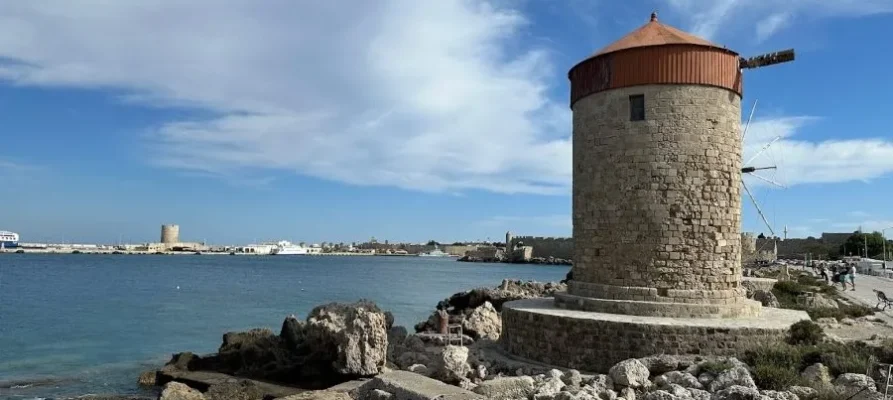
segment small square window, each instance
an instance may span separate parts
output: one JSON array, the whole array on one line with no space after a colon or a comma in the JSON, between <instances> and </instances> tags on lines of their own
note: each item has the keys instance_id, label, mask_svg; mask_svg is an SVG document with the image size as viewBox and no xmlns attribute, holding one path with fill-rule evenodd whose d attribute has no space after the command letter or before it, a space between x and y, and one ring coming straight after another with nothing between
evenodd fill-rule
<instances>
[{"instance_id":1,"label":"small square window","mask_svg":"<svg viewBox=\"0 0 893 400\"><path fill-rule=\"evenodd\" d=\"M643 93L638 95L629 95L630 113L630 121L641 121L645 120L645 101Z\"/></svg>"}]
</instances>

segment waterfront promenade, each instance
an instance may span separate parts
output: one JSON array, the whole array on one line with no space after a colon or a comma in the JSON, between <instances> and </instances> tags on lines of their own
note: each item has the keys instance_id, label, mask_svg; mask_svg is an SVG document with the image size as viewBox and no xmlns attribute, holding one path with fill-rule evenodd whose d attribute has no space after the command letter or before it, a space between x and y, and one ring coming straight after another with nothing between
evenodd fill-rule
<instances>
[{"instance_id":1,"label":"waterfront promenade","mask_svg":"<svg viewBox=\"0 0 893 400\"><path fill-rule=\"evenodd\" d=\"M856 289L854 292L849 289L839 292L844 296L853 300L863 303L873 308L877 303L877 294L872 290L877 290L885 292L888 297L893 297L893 280L874 276L857 274L855 279ZM893 326L893 309L888 307L884 312L878 311L876 315L885 320L889 325Z\"/></svg>"}]
</instances>

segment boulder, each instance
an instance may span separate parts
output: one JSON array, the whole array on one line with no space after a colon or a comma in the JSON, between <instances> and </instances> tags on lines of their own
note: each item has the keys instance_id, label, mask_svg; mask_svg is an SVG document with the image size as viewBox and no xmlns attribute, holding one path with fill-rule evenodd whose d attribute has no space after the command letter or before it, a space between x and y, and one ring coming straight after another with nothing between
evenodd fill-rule
<instances>
[{"instance_id":1,"label":"boulder","mask_svg":"<svg viewBox=\"0 0 893 400\"><path fill-rule=\"evenodd\" d=\"M872 378L864 374L846 373L838 376L833 382L834 387L839 390L842 391L848 395L852 395L858 392L876 392L877 390L876 384Z\"/></svg>"},{"instance_id":2,"label":"boulder","mask_svg":"<svg viewBox=\"0 0 893 400\"><path fill-rule=\"evenodd\" d=\"M654 384L661 388L665 388L672 384L678 385L684 388L689 388L702 389L705 387L701 383L698 378L688 373L680 371L670 371L654 379Z\"/></svg>"},{"instance_id":3,"label":"boulder","mask_svg":"<svg viewBox=\"0 0 893 400\"><path fill-rule=\"evenodd\" d=\"M474 339L482 339L498 340L502 330L502 323L500 315L489 301L485 301L484 304L476 308L467 316L463 322L463 331L467 333Z\"/></svg>"},{"instance_id":4,"label":"boulder","mask_svg":"<svg viewBox=\"0 0 893 400\"><path fill-rule=\"evenodd\" d=\"M263 329L254 329L244 332L231 332L224 334L222 343L218 351L218 357L220 361L220 370L225 373L262 379L279 380L286 380L297 363L297 361L283 345L281 338L268 329Z\"/></svg>"},{"instance_id":5,"label":"boulder","mask_svg":"<svg viewBox=\"0 0 893 400\"><path fill-rule=\"evenodd\" d=\"M713 400L762 400L760 392L756 388L734 385L733 385L716 392L712 397Z\"/></svg>"},{"instance_id":6,"label":"boulder","mask_svg":"<svg viewBox=\"0 0 893 400\"><path fill-rule=\"evenodd\" d=\"M677 370L680 365L680 357L669 355L655 355L653 356L646 357L638 359L648 368L651 375L656 376L671 371Z\"/></svg>"},{"instance_id":7,"label":"boulder","mask_svg":"<svg viewBox=\"0 0 893 400\"><path fill-rule=\"evenodd\" d=\"M197 390L193 389L186 385L178 382L171 382L166 384L159 397L159 400L205 400L205 397Z\"/></svg>"},{"instance_id":8,"label":"boulder","mask_svg":"<svg viewBox=\"0 0 893 400\"><path fill-rule=\"evenodd\" d=\"M369 393L377 389L394 394L397 399L416 400L458 400L485 399L483 396L456 386L452 386L423 376L406 371L391 371L376 376L368 381L351 393L351 397L355 399L366 399Z\"/></svg>"},{"instance_id":9,"label":"boulder","mask_svg":"<svg viewBox=\"0 0 893 400\"><path fill-rule=\"evenodd\" d=\"M737 366L722 372L709 384L709 391L714 393L733 386L738 386L746 388L758 389L747 368L742 366Z\"/></svg>"},{"instance_id":10,"label":"boulder","mask_svg":"<svg viewBox=\"0 0 893 400\"><path fill-rule=\"evenodd\" d=\"M138 384L141 386L155 386L157 381L157 371L146 371L141 373L138 379Z\"/></svg>"},{"instance_id":11,"label":"boulder","mask_svg":"<svg viewBox=\"0 0 893 400\"><path fill-rule=\"evenodd\" d=\"M779 300L777 298L771 291L761 290L756 290L753 295L753 300L759 301L764 307L780 308Z\"/></svg>"},{"instance_id":12,"label":"boulder","mask_svg":"<svg viewBox=\"0 0 893 400\"><path fill-rule=\"evenodd\" d=\"M787 391L797 396L799 400L811 400L815 399L818 395L818 391L814 388L802 386L793 386L787 389L789 390Z\"/></svg>"},{"instance_id":13,"label":"boulder","mask_svg":"<svg viewBox=\"0 0 893 400\"><path fill-rule=\"evenodd\" d=\"M329 358L333 369L340 374L350 376L371 376L380 373L385 366L388 346L388 333L387 316L374 303L362 300L352 304L332 303L314 308L308 316L304 330L305 345L324 358Z\"/></svg>"},{"instance_id":14,"label":"boulder","mask_svg":"<svg viewBox=\"0 0 893 400\"><path fill-rule=\"evenodd\" d=\"M453 384L458 383L465 378L471 373L471 368L468 362L469 350L467 347L459 346L446 346L441 353L440 357L434 360L433 373L432 377L447 383Z\"/></svg>"},{"instance_id":15,"label":"boulder","mask_svg":"<svg viewBox=\"0 0 893 400\"><path fill-rule=\"evenodd\" d=\"M822 386L830 385L832 380L829 369L821 363L816 363L809 366L802 371L801 376L807 381L815 385Z\"/></svg>"},{"instance_id":16,"label":"boulder","mask_svg":"<svg viewBox=\"0 0 893 400\"><path fill-rule=\"evenodd\" d=\"M563 374L562 379L566 385L573 387L580 387L583 380L582 375L578 370L572 369Z\"/></svg>"},{"instance_id":17,"label":"boulder","mask_svg":"<svg viewBox=\"0 0 893 400\"><path fill-rule=\"evenodd\" d=\"M462 323L463 318L486 302L490 303L496 311L500 312L503 304L509 301L532 298L547 297L552 296L555 292L566 291L567 284L553 282L545 283L530 281L526 282L509 280L504 280L497 288L477 288L456 294L438 303L436 308L446 310L450 316L450 323ZM420 322L415 327L416 332L439 332L439 318L435 312L425 321Z\"/></svg>"},{"instance_id":18,"label":"boulder","mask_svg":"<svg viewBox=\"0 0 893 400\"><path fill-rule=\"evenodd\" d=\"M636 394L634 389L627 387L628 388L623 388L620 392L620 396L618 396L624 400L636 400Z\"/></svg>"},{"instance_id":19,"label":"boulder","mask_svg":"<svg viewBox=\"0 0 893 400\"><path fill-rule=\"evenodd\" d=\"M761 395L768 399L775 400L800 400L797 395L789 391L760 390Z\"/></svg>"},{"instance_id":20,"label":"boulder","mask_svg":"<svg viewBox=\"0 0 893 400\"><path fill-rule=\"evenodd\" d=\"M296 348L304 342L304 321L299 320L295 315L290 315L284 319L280 333L280 337L286 346Z\"/></svg>"},{"instance_id":21,"label":"boulder","mask_svg":"<svg viewBox=\"0 0 893 400\"><path fill-rule=\"evenodd\" d=\"M251 381L235 382L211 385L204 395L207 400L263 400L265 395L264 391Z\"/></svg>"},{"instance_id":22,"label":"boulder","mask_svg":"<svg viewBox=\"0 0 893 400\"><path fill-rule=\"evenodd\" d=\"M817 293L814 296L814 298L812 306L815 308L831 308L838 309L839 307L838 303L832 299L828 298L821 294Z\"/></svg>"},{"instance_id":23,"label":"boulder","mask_svg":"<svg viewBox=\"0 0 893 400\"><path fill-rule=\"evenodd\" d=\"M323 390L319 391L309 391L302 393L274 399L276 400L354 400L347 393L327 390Z\"/></svg>"},{"instance_id":24,"label":"boulder","mask_svg":"<svg viewBox=\"0 0 893 400\"><path fill-rule=\"evenodd\" d=\"M534 379L528 376L520 377L502 377L481 382L473 391L491 400L509 400L529 397L535 393L534 383Z\"/></svg>"},{"instance_id":25,"label":"boulder","mask_svg":"<svg viewBox=\"0 0 893 400\"><path fill-rule=\"evenodd\" d=\"M536 391L534 395L534 399L539 399L544 398L553 397L562 391L566 384L558 377L552 376L546 379L543 384L536 388Z\"/></svg>"},{"instance_id":26,"label":"boulder","mask_svg":"<svg viewBox=\"0 0 893 400\"><path fill-rule=\"evenodd\" d=\"M644 386L648 383L649 371L645 365L637 359L628 359L612 366L609 370L609 375L614 384L624 386L636 388Z\"/></svg>"},{"instance_id":27,"label":"boulder","mask_svg":"<svg viewBox=\"0 0 893 400\"><path fill-rule=\"evenodd\" d=\"M380 389L374 389L366 396L365 400L389 400L394 398L394 394L385 391Z\"/></svg>"},{"instance_id":28,"label":"boulder","mask_svg":"<svg viewBox=\"0 0 893 400\"><path fill-rule=\"evenodd\" d=\"M708 391L697 389L692 388L688 389L691 394L691 398L694 400L711 400L712 396Z\"/></svg>"},{"instance_id":29,"label":"boulder","mask_svg":"<svg viewBox=\"0 0 893 400\"><path fill-rule=\"evenodd\" d=\"M202 358L190 352L182 352L173 355L170 361L165 364L165 368L170 369L174 369L184 371L190 371L200 369L202 366Z\"/></svg>"}]
</instances>

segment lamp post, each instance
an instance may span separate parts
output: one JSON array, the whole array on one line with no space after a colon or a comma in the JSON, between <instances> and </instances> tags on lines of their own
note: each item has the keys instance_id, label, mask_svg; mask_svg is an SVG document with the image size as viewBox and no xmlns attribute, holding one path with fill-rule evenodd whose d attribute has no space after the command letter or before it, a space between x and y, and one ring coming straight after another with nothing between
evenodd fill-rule
<instances>
[{"instance_id":1,"label":"lamp post","mask_svg":"<svg viewBox=\"0 0 893 400\"><path fill-rule=\"evenodd\" d=\"M883 255L883 268L886 269L886 261L887 257L886 246L886 242L885 231L888 229L893 229L893 227L888 227L881 230L882 235Z\"/></svg>"}]
</instances>

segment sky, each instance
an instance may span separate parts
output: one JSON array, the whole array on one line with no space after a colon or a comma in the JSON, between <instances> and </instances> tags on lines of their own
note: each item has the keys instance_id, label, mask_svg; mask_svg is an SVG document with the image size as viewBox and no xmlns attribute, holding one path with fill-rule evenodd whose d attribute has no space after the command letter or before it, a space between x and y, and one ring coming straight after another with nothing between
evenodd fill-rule
<instances>
[{"instance_id":1,"label":"sky","mask_svg":"<svg viewBox=\"0 0 893 400\"><path fill-rule=\"evenodd\" d=\"M420 242L499 239L508 229L517 235L569 236L571 232L571 118L567 72L574 64L647 22L652 11L658 11L660 21L698 35L748 56L795 47L797 61L745 72L743 122L757 102L745 139L745 161L778 137L751 165L778 167L760 175L785 187L780 188L748 175L744 179L770 223L764 225L749 198L743 198L743 230L799 237L893 227L893 114L885 112L893 86L889 73L893 52L881 50L893 20L893 0L656 0L623 2L603 0L331 0L269 0L261 7L251 0L116 0L0 0L0 229L21 233L23 242L141 242L158 240L161 223L179 223L182 239L227 244L284 239L309 242L382 240Z\"/></svg>"}]
</instances>

